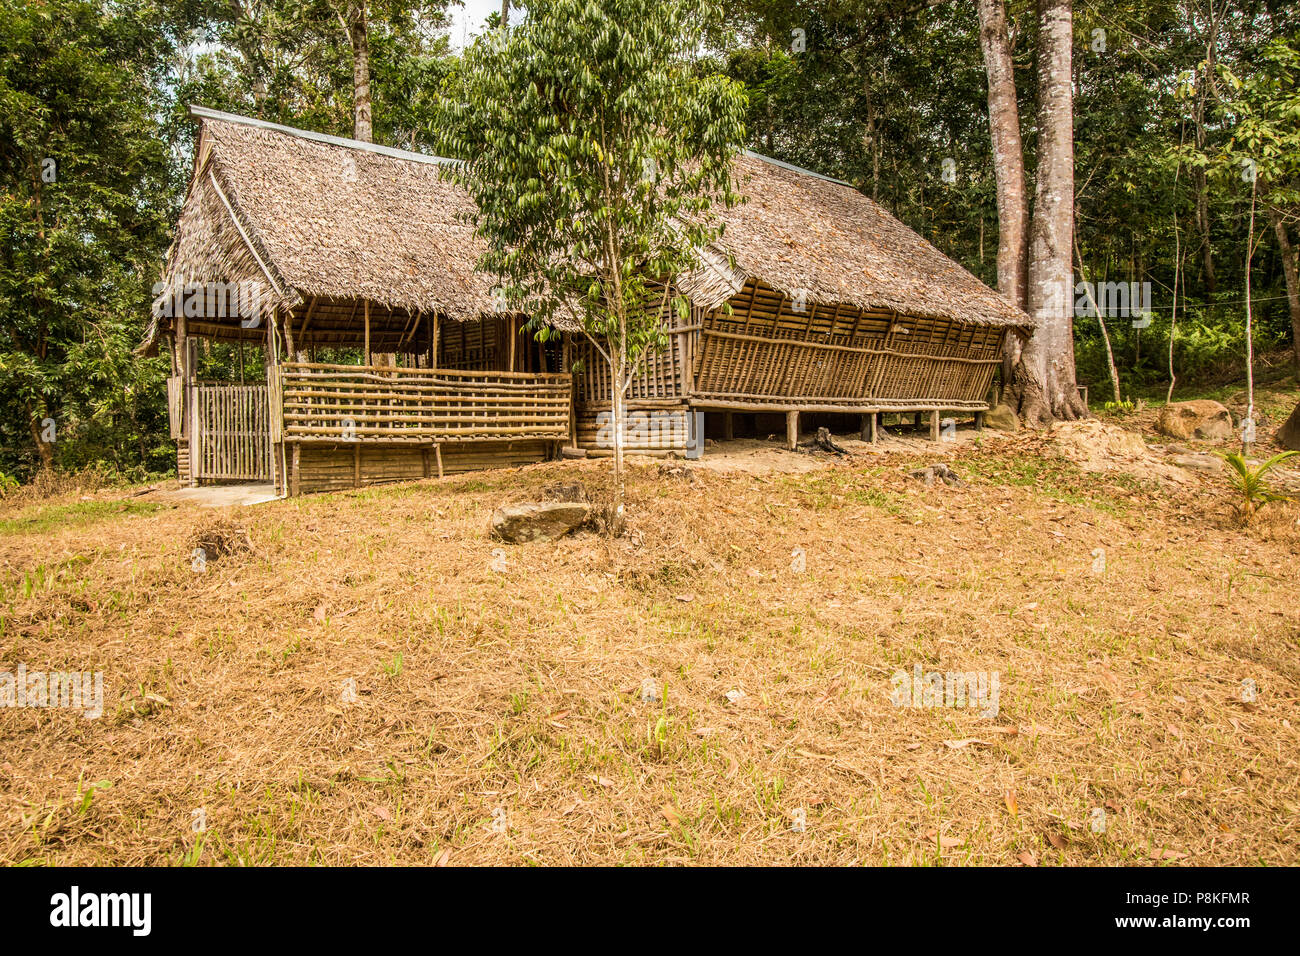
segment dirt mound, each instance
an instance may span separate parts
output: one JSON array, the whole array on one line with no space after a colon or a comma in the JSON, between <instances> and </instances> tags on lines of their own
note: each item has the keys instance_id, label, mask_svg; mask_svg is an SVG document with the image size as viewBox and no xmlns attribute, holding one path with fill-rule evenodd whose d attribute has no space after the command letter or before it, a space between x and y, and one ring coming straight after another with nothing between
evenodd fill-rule
<instances>
[{"instance_id":1,"label":"dirt mound","mask_svg":"<svg viewBox=\"0 0 1300 956\"><path fill-rule=\"evenodd\" d=\"M1103 473L1122 472L1140 477L1152 474L1180 483L1188 481L1188 474L1150 451L1140 435L1119 426L1094 420L1061 423L1050 429L1049 438L1060 454L1086 471Z\"/></svg>"}]
</instances>

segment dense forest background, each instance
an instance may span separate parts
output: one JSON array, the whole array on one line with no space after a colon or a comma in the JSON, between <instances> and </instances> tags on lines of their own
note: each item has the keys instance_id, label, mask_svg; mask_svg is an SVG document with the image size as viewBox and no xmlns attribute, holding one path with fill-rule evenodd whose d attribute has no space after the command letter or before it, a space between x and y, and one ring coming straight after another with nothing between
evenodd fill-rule
<instances>
[{"instance_id":1,"label":"dense forest background","mask_svg":"<svg viewBox=\"0 0 1300 956\"><path fill-rule=\"evenodd\" d=\"M41 467L101 468L134 478L170 470L175 462L165 412L166 360L135 357L189 173L194 129L186 110L194 103L339 135L353 135L356 21L361 16L367 40L374 142L430 152L436 102L459 57L448 40L447 3L392 0L0 0L0 476L26 477ZM1166 391L1172 312L1178 309L1172 356L1181 392L1243 377L1248 261L1256 350L1266 373L1292 374L1300 311L1294 275L1300 196L1300 9L1281 0L1107 0L1074 6L1076 279L1151 284L1150 319L1111 319L1107 326L1125 398ZM852 182L989 284L997 283L998 226L988 102L976 4L967 0L747 0L728 5L698 68L726 72L748 88L749 143L760 152ZM1028 157L1033 155L1035 20L1033 4L1014 0L1007 7ZM1104 400L1109 378L1100 322L1084 318L1075 327L1079 379Z\"/></svg>"}]
</instances>

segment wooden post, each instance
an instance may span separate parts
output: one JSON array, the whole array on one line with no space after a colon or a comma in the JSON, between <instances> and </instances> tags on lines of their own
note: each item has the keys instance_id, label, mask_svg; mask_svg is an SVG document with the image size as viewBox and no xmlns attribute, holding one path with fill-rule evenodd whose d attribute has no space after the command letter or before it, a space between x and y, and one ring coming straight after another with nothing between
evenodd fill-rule
<instances>
[{"instance_id":1,"label":"wooden post","mask_svg":"<svg viewBox=\"0 0 1300 956\"><path fill-rule=\"evenodd\" d=\"M300 493L300 471L301 443L295 441L292 445L290 480L288 492L290 497L297 497Z\"/></svg>"},{"instance_id":2,"label":"wooden post","mask_svg":"<svg viewBox=\"0 0 1300 956\"><path fill-rule=\"evenodd\" d=\"M936 442L940 440L940 410L935 410L930 413L930 440Z\"/></svg>"},{"instance_id":3,"label":"wooden post","mask_svg":"<svg viewBox=\"0 0 1300 956\"><path fill-rule=\"evenodd\" d=\"M364 306L364 365L369 366L371 363L371 338L369 301L365 299Z\"/></svg>"},{"instance_id":4,"label":"wooden post","mask_svg":"<svg viewBox=\"0 0 1300 956\"><path fill-rule=\"evenodd\" d=\"M354 445L353 482L353 486L358 489L361 485L361 445L358 440Z\"/></svg>"},{"instance_id":5,"label":"wooden post","mask_svg":"<svg viewBox=\"0 0 1300 956\"><path fill-rule=\"evenodd\" d=\"M518 335L516 327L516 319L514 315L510 315L507 320L508 333L510 338L509 349L509 371L513 372L516 371L516 347Z\"/></svg>"},{"instance_id":6,"label":"wooden post","mask_svg":"<svg viewBox=\"0 0 1300 956\"><path fill-rule=\"evenodd\" d=\"M431 477L430 455L431 451L429 447L426 446L421 449L422 457L422 477L426 479Z\"/></svg>"},{"instance_id":7,"label":"wooden post","mask_svg":"<svg viewBox=\"0 0 1300 956\"><path fill-rule=\"evenodd\" d=\"M734 413L726 410L723 414L723 439L731 442L734 438Z\"/></svg>"},{"instance_id":8,"label":"wooden post","mask_svg":"<svg viewBox=\"0 0 1300 956\"><path fill-rule=\"evenodd\" d=\"M862 441L867 441L873 444L877 443L878 421L878 413L872 412L865 415L861 416L862 429L860 437Z\"/></svg>"},{"instance_id":9,"label":"wooden post","mask_svg":"<svg viewBox=\"0 0 1300 956\"><path fill-rule=\"evenodd\" d=\"M441 451L441 443L436 443L434 446L438 475L440 481L444 476L443 462Z\"/></svg>"},{"instance_id":10,"label":"wooden post","mask_svg":"<svg viewBox=\"0 0 1300 956\"><path fill-rule=\"evenodd\" d=\"M787 420L787 448L792 451L796 448L798 440L799 430L799 410L788 411L786 416Z\"/></svg>"},{"instance_id":11,"label":"wooden post","mask_svg":"<svg viewBox=\"0 0 1300 956\"><path fill-rule=\"evenodd\" d=\"M982 431L984 427L985 415L985 411L977 411L975 414L975 419L974 423L976 431Z\"/></svg>"},{"instance_id":12,"label":"wooden post","mask_svg":"<svg viewBox=\"0 0 1300 956\"><path fill-rule=\"evenodd\" d=\"M434 312L432 319L430 330L431 337L430 352L430 369L438 369L438 354L440 345L439 336L439 316L437 312Z\"/></svg>"},{"instance_id":13,"label":"wooden post","mask_svg":"<svg viewBox=\"0 0 1300 956\"><path fill-rule=\"evenodd\" d=\"M923 426L923 413L919 411L914 414L914 430L920 430Z\"/></svg>"}]
</instances>

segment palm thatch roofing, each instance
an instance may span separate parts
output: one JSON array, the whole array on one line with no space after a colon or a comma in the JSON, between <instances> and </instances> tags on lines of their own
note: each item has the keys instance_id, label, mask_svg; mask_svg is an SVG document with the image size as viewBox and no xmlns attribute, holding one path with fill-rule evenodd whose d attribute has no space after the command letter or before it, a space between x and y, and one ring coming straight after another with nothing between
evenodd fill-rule
<instances>
[{"instance_id":1,"label":"palm thatch roofing","mask_svg":"<svg viewBox=\"0 0 1300 956\"><path fill-rule=\"evenodd\" d=\"M393 312L425 312L464 322L499 313L491 278L474 268L485 244L474 233L472 199L442 174L439 167L452 161L193 107L201 122L194 172L163 281L254 281L268 290L261 307L300 311L309 300L367 300ZM678 278L677 286L698 308L716 309L754 277L791 296L971 324L1031 327L1029 317L849 184L747 152L735 159L736 186L746 201L731 209L717 209L725 230L716 244L702 252L700 268ZM163 322L156 314L141 349L154 348Z\"/></svg>"},{"instance_id":2,"label":"palm thatch roofing","mask_svg":"<svg viewBox=\"0 0 1300 956\"><path fill-rule=\"evenodd\" d=\"M1033 326L1029 316L848 183L826 177L748 151L734 160L735 189L747 199L731 209L717 209L724 231L715 246L705 251L699 268L678 279L678 286L699 308L714 309L739 291L753 278L793 297L826 304L844 303L864 310L885 309L921 318L941 318L968 325L1006 326L1026 330Z\"/></svg>"}]
</instances>

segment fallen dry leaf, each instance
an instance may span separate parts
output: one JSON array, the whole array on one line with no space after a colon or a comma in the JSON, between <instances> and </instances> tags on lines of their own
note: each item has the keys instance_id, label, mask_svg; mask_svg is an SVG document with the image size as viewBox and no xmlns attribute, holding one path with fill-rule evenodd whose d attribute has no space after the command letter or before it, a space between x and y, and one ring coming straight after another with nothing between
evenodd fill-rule
<instances>
[{"instance_id":1,"label":"fallen dry leaf","mask_svg":"<svg viewBox=\"0 0 1300 956\"><path fill-rule=\"evenodd\" d=\"M925 838L929 841L934 842L936 838L939 846L944 849L952 848L963 845L966 841L964 838L960 838L947 836L939 836L937 829L931 829L925 833Z\"/></svg>"},{"instance_id":2,"label":"fallen dry leaf","mask_svg":"<svg viewBox=\"0 0 1300 956\"><path fill-rule=\"evenodd\" d=\"M1028 867L1037 867L1038 863L1034 853L1027 851L1023 851L1017 855L1017 859L1024 865Z\"/></svg>"},{"instance_id":3,"label":"fallen dry leaf","mask_svg":"<svg viewBox=\"0 0 1300 956\"><path fill-rule=\"evenodd\" d=\"M1008 810L1013 816L1018 816L1018 805L1016 795L1014 789L1008 789L1004 795L1004 800Z\"/></svg>"}]
</instances>

